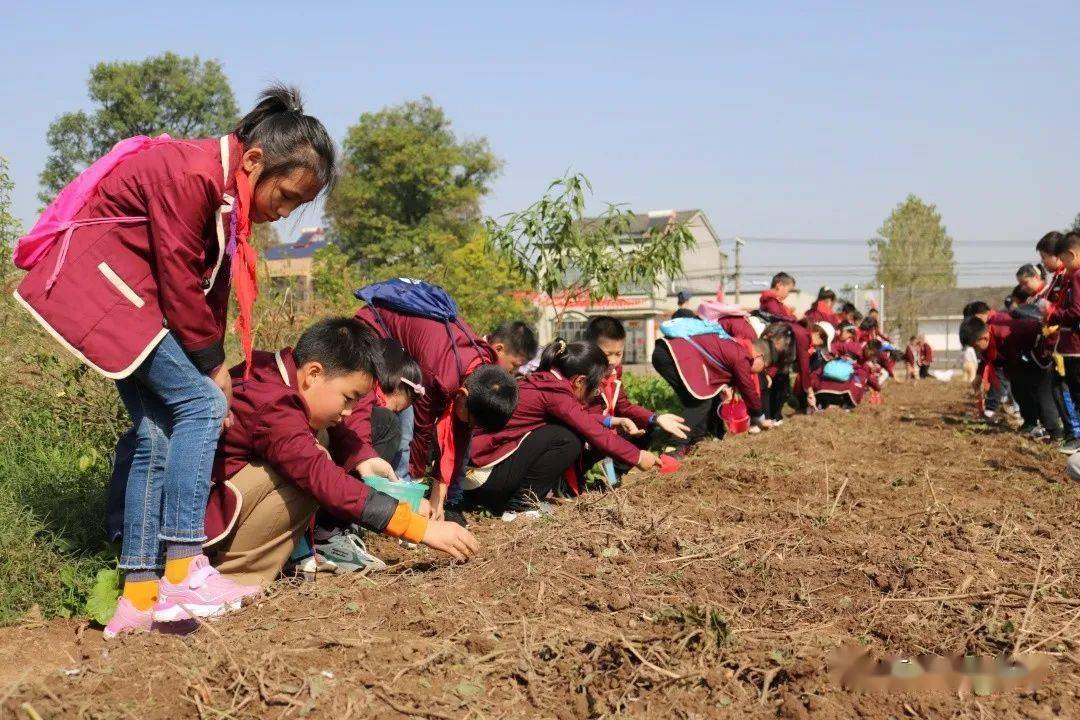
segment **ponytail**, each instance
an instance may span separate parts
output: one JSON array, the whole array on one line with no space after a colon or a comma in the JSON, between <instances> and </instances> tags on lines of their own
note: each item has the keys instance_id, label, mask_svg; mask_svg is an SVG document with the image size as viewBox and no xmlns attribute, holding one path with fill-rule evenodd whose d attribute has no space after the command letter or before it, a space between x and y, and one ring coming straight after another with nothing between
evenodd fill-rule
<instances>
[{"instance_id":1,"label":"ponytail","mask_svg":"<svg viewBox=\"0 0 1080 720\"><path fill-rule=\"evenodd\" d=\"M830 300L835 301L837 296L835 292L831 288L827 286L822 286L819 290L817 298L818 301L825 301Z\"/></svg>"},{"instance_id":2,"label":"ponytail","mask_svg":"<svg viewBox=\"0 0 1080 720\"><path fill-rule=\"evenodd\" d=\"M586 391L590 394L596 390L608 369L608 362L605 354L597 345L585 342L577 342L567 343L563 338L557 338L544 349L539 362L539 370L546 371L555 370L565 378L583 375L586 379Z\"/></svg>"},{"instance_id":3,"label":"ponytail","mask_svg":"<svg viewBox=\"0 0 1080 720\"><path fill-rule=\"evenodd\" d=\"M275 82L262 92L255 107L240 120L233 132L246 148L257 147L263 150L265 161L263 178L284 174L296 168L305 168L313 173L324 192L329 192L337 181L336 150L327 130L318 119L305 114L300 94L296 88Z\"/></svg>"}]
</instances>

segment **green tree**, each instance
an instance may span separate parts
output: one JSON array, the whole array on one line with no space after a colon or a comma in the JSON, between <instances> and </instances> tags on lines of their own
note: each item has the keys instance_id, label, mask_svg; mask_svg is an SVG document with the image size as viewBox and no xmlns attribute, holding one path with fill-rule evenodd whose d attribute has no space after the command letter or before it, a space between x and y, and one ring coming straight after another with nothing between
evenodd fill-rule
<instances>
[{"instance_id":1,"label":"green tree","mask_svg":"<svg viewBox=\"0 0 1080 720\"><path fill-rule=\"evenodd\" d=\"M1075 232L1080 231L1080 212L1075 217L1070 227L1066 228L1065 232Z\"/></svg>"},{"instance_id":2,"label":"green tree","mask_svg":"<svg viewBox=\"0 0 1080 720\"><path fill-rule=\"evenodd\" d=\"M442 274L440 283L456 300L463 316L471 323L477 332L486 334L503 322L511 320L521 320L532 323L536 320L537 310L528 298L531 294L525 281L511 269L506 261L492 252L488 246L486 234L481 228L463 245L451 252Z\"/></svg>"},{"instance_id":3,"label":"green tree","mask_svg":"<svg viewBox=\"0 0 1080 720\"><path fill-rule=\"evenodd\" d=\"M426 97L360 116L359 122L348 130L343 145L342 176L325 209L331 239L352 258L383 273L430 277L444 265L449 256L468 242L480 223L480 201L488 191L490 182L501 166L484 139L458 140L443 110Z\"/></svg>"},{"instance_id":4,"label":"green tree","mask_svg":"<svg viewBox=\"0 0 1080 720\"><path fill-rule=\"evenodd\" d=\"M42 202L47 203L76 175L90 163L107 152L119 140L136 135L154 135L165 132L180 138L222 135L236 122L238 110L232 90L220 63L214 60L202 61L198 56L186 57L169 52L138 62L104 62L96 64L91 70L87 92L96 107L90 112L82 110L63 114L50 125L47 135L50 153L40 176Z\"/></svg>"},{"instance_id":5,"label":"green tree","mask_svg":"<svg viewBox=\"0 0 1080 720\"><path fill-rule=\"evenodd\" d=\"M653 229L641 236L629 235L634 212L610 203L600 216L586 219L584 215L586 196L592 189L587 177L577 174L552 181L542 198L523 211L487 221L490 249L506 261L511 271L527 280L553 308L559 325L568 302L585 297L592 301L617 297L626 286L653 288L662 277L676 277L682 274L682 253L696 244L693 235L685 225L673 223Z\"/></svg>"},{"instance_id":6,"label":"green tree","mask_svg":"<svg viewBox=\"0 0 1080 720\"><path fill-rule=\"evenodd\" d=\"M935 205L926 203L912 193L904 201L897 205L878 231L879 237L870 241L872 259L876 264L876 282L891 290L897 301L890 304L893 317L905 336L917 332L917 321L921 308L921 290L955 288L957 280L951 239Z\"/></svg>"},{"instance_id":7,"label":"green tree","mask_svg":"<svg viewBox=\"0 0 1080 720\"><path fill-rule=\"evenodd\" d=\"M11 253L15 242L22 233L21 225L11 212L14 184L9 175L7 159L0 155L0 252L3 256L0 260L0 288L6 285L8 281L14 274L15 269L11 261Z\"/></svg>"}]
</instances>

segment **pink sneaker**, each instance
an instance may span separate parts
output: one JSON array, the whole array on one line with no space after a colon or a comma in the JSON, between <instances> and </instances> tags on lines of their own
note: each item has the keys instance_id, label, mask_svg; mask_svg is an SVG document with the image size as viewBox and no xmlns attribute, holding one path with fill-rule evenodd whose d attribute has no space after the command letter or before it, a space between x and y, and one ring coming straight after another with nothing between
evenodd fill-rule
<instances>
[{"instance_id":1,"label":"pink sneaker","mask_svg":"<svg viewBox=\"0 0 1080 720\"><path fill-rule=\"evenodd\" d=\"M114 614L104 629L103 636L106 640L115 638L118 634L133 632L146 632L152 629L153 614L151 610L140 611L125 597L121 597Z\"/></svg>"},{"instance_id":2,"label":"pink sneaker","mask_svg":"<svg viewBox=\"0 0 1080 720\"><path fill-rule=\"evenodd\" d=\"M261 593L261 587L240 585L224 576L211 566L206 555L199 555L191 562L187 576L181 583L174 585L162 576L159 586L159 598L153 609L153 620L159 622L172 622L217 616L240 608L244 599Z\"/></svg>"}]
</instances>

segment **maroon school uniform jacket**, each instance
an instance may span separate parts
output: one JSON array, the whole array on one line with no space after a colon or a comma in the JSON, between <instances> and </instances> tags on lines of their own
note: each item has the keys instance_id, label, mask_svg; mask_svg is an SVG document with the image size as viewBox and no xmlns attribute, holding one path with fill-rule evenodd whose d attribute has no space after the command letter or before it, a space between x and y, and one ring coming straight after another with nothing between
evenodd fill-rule
<instances>
[{"instance_id":1,"label":"maroon school uniform jacket","mask_svg":"<svg viewBox=\"0 0 1080 720\"><path fill-rule=\"evenodd\" d=\"M798 379L795 389L804 394L812 387L810 364L810 358L813 352L810 331L802 325L791 321L789 325L792 330L794 339Z\"/></svg>"},{"instance_id":2,"label":"maroon school uniform jacket","mask_svg":"<svg viewBox=\"0 0 1080 720\"><path fill-rule=\"evenodd\" d=\"M1008 377L1017 371L1034 366L1030 358L1032 352L1041 333L1042 323L1036 319L1012 318L1008 324L998 324L990 325L991 336L995 341L997 353L997 364L1002 367Z\"/></svg>"},{"instance_id":3,"label":"maroon school uniform jacket","mask_svg":"<svg viewBox=\"0 0 1080 720\"><path fill-rule=\"evenodd\" d=\"M865 344L854 340L840 341L838 340L831 343L830 350L833 356L840 357L845 357L852 360L857 360L861 359Z\"/></svg>"},{"instance_id":4,"label":"maroon school uniform jacket","mask_svg":"<svg viewBox=\"0 0 1080 720\"><path fill-rule=\"evenodd\" d=\"M656 340L665 344L670 351L684 386L689 393L700 400L717 396L723 386L728 386L739 392L747 407L751 418L762 414L761 396L757 378L751 370L753 359L749 350L738 341L722 338L715 334L695 335L692 340L718 361L720 366L704 356L697 348L685 339L660 337Z\"/></svg>"},{"instance_id":5,"label":"maroon school uniform jacket","mask_svg":"<svg viewBox=\"0 0 1080 720\"><path fill-rule=\"evenodd\" d=\"M536 371L519 379L519 402L506 428L496 432L478 430L474 432L471 445L471 464L476 467L491 467L511 456L529 433L551 423L563 424L575 433L595 451L631 466L637 464L641 450L614 431L604 427L602 416L586 410L574 395L571 383L553 371Z\"/></svg>"},{"instance_id":6,"label":"maroon school uniform jacket","mask_svg":"<svg viewBox=\"0 0 1080 720\"><path fill-rule=\"evenodd\" d=\"M774 290L770 289L761 293L759 300L759 306L762 311L767 312L779 318L792 321L796 320L796 316L777 296Z\"/></svg>"},{"instance_id":7,"label":"maroon school uniform jacket","mask_svg":"<svg viewBox=\"0 0 1080 720\"><path fill-rule=\"evenodd\" d=\"M610 417L620 417L629 419L641 429L646 429L655 416L654 412L630 401L623 390L621 378L624 370L621 365L613 369L612 373L602 381L599 393L587 403L586 408L590 413Z\"/></svg>"},{"instance_id":8,"label":"maroon school uniform jacket","mask_svg":"<svg viewBox=\"0 0 1080 720\"><path fill-rule=\"evenodd\" d=\"M933 348L927 343L922 343L920 349L920 363L924 366L928 366L932 364L933 360Z\"/></svg>"},{"instance_id":9,"label":"maroon school uniform jacket","mask_svg":"<svg viewBox=\"0 0 1080 720\"><path fill-rule=\"evenodd\" d=\"M717 322L726 332L734 338L752 341L758 339L758 336L754 329L745 316L726 316L718 319Z\"/></svg>"},{"instance_id":10,"label":"maroon school uniform jacket","mask_svg":"<svg viewBox=\"0 0 1080 720\"><path fill-rule=\"evenodd\" d=\"M855 405L860 404L867 389L880 390L873 367L860 359L847 358L853 360L853 373L849 380L841 382L824 377L824 364L812 373L812 385L816 394L846 396Z\"/></svg>"},{"instance_id":11,"label":"maroon school uniform jacket","mask_svg":"<svg viewBox=\"0 0 1080 720\"><path fill-rule=\"evenodd\" d=\"M1057 304L1051 307L1047 320L1049 325L1060 325L1060 338L1057 348L1057 352L1065 356L1080 356L1080 306L1080 272L1073 272L1068 276L1068 280Z\"/></svg>"},{"instance_id":12,"label":"maroon school uniform jacket","mask_svg":"<svg viewBox=\"0 0 1080 720\"><path fill-rule=\"evenodd\" d=\"M826 307L822 301L817 301L810 310L807 311L804 316L807 321L815 323L822 322L828 322L835 328L839 326L841 318Z\"/></svg>"},{"instance_id":13,"label":"maroon school uniform jacket","mask_svg":"<svg viewBox=\"0 0 1080 720\"><path fill-rule=\"evenodd\" d=\"M434 441L435 425L465 381L469 368L477 364L495 364L497 360L494 350L463 321L464 331L455 324L450 322L450 335L442 322L382 309L377 310L381 324L371 307L363 307L355 316L370 326L381 337L391 337L401 343L406 353L416 361L421 369L425 391L414 403L415 429L411 445L410 474L416 479L424 476ZM460 473L466 459L470 429L454 419L455 474ZM445 484L451 483L452 477L441 478L441 468L436 463L436 477Z\"/></svg>"},{"instance_id":14,"label":"maroon school uniform jacket","mask_svg":"<svg viewBox=\"0 0 1080 720\"><path fill-rule=\"evenodd\" d=\"M243 499L228 479L252 462L266 463L287 480L315 498L322 507L343 520L357 523L381 533L398 507L398 501L365 485L333 461L310 427L307 406L297 389L296 366L290 347L275 353L258 351L253 354L251 378L244 380L244 362L231 369L233 384L233 425L222 434L206 516L207 546L229 535L239 514Z\"/></svg>"},{"instance_id":15,"label":"maroon school uniform jacket","mask_svg":"<svg viewBox=\"0 0 1080 720\"><path fill-rule=\"evenodd\" d=\"M226 253L226 230L235 189L234 176L243 148L233 135L219 139L185 140L158 144L127 159L105 176L76 219L130 216L147 217L147 222L98 224L75 228L54 286L46 292L46 284L61 256L60 242L23 278L14 296L62 345L95 370L112 379L128 377L171 330L198 369L206 374L225 362L223 342L230 284L230 263Z\"/></svg>"}]
</instances>

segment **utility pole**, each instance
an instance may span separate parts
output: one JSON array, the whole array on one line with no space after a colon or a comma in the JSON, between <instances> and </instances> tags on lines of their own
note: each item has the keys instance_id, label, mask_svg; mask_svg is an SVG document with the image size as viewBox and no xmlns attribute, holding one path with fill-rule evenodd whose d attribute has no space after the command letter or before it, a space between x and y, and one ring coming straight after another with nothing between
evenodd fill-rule
<instances>
[{"instance_id":1,"label":"utility pole","mask_svg":"<svg viewBox=\"0 0 1080 720\"><path fill-rule=\"evenodd\" d=\"M734 274L735 296L735 304L741 304L741 248L745 243L740 237L735 237L735 270Z\"/></svg>"}]
</instances>

